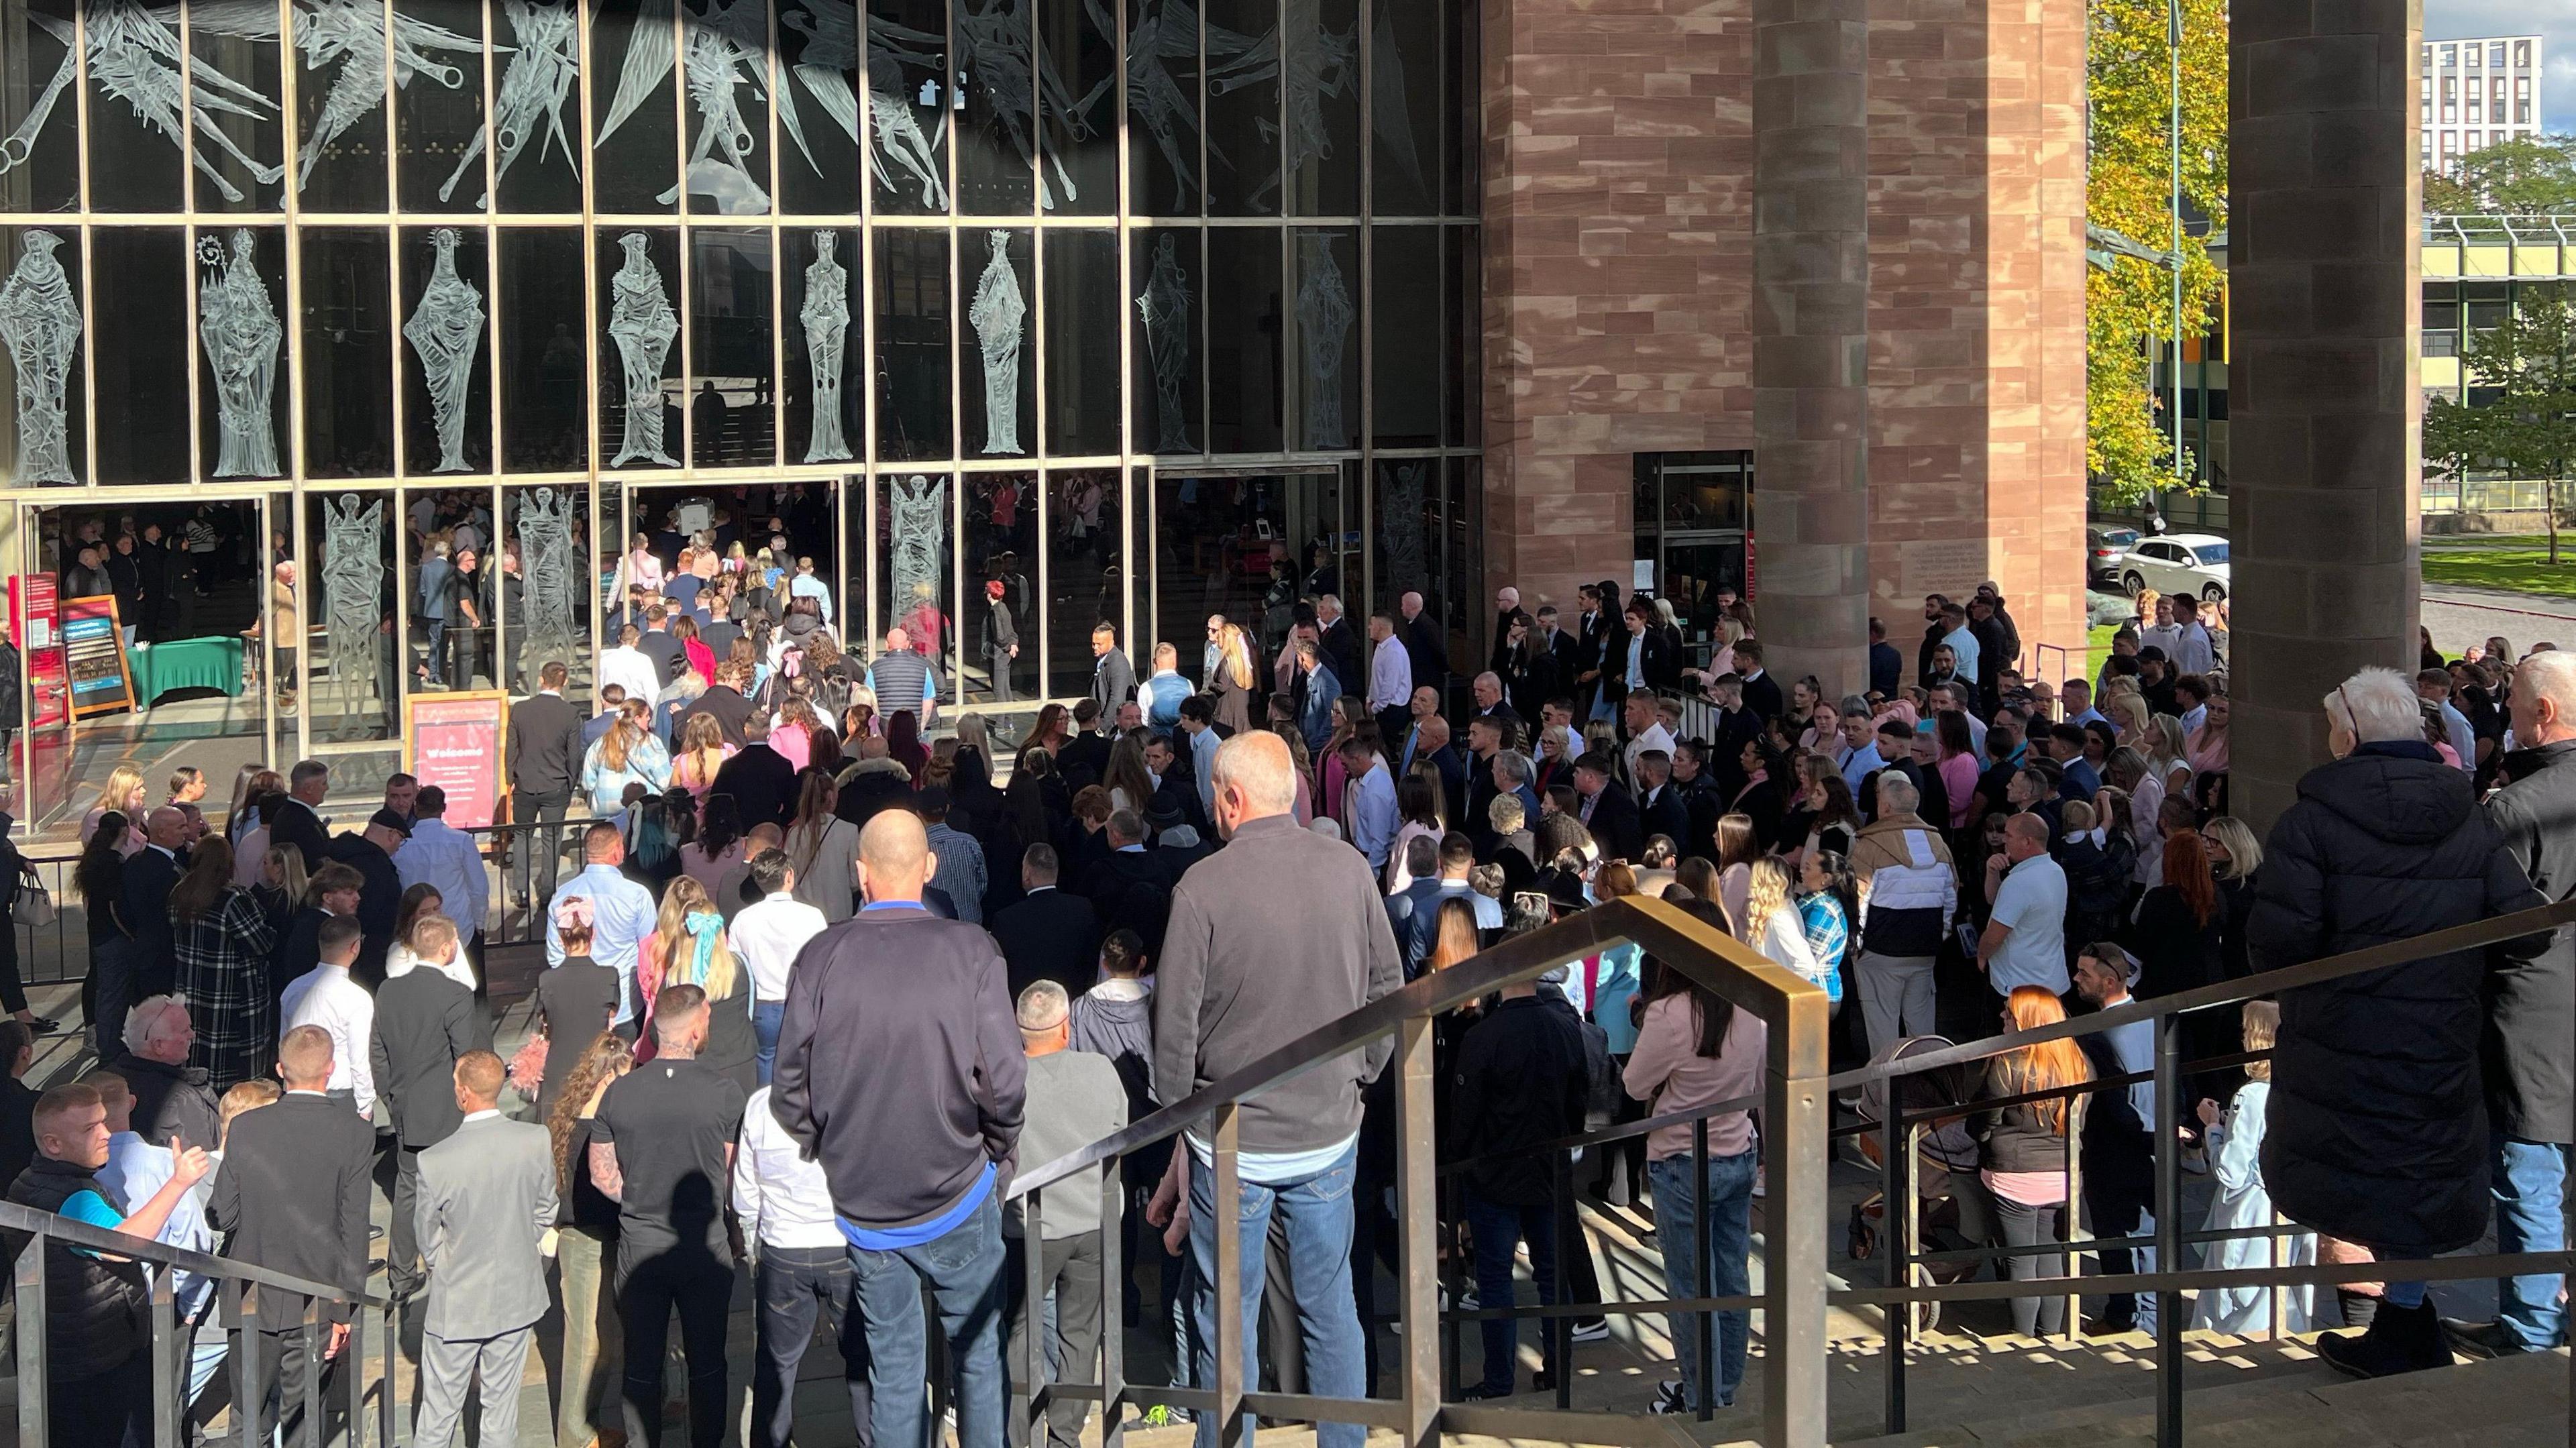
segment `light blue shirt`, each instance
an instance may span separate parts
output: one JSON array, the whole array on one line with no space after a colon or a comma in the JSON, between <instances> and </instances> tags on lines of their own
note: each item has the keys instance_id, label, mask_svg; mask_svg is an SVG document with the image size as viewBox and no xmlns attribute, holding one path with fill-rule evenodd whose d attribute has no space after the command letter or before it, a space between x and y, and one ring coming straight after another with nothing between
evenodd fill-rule
<instances>
[{"instance_id":1,"label":"light blue shirt","mask_svg":"<svg viewBox=\"0 0 2576 1448\"><path fill-rule=\"evenodd\" d=\"M2103 1032L2118 1059L2122 1074L2152 1073L2155 1063L2155 1030L2153 1020L2139 1020ZM2127 1089L2128 1101L2142 1125L2152 1129L2157 1120L2155 1083L2150 1079L2131 1083ZM2125 994L2120 1000L2103 1004L2103 1010L2130 1003L2132 998Z\"/></svg>"},{"instance_id":2,"label":"light blue shirt","mask_svg":"<svg viewBox=\"0 0 2576 1448\"><path fill-rule=\"evenodd\" d=\"M1961 678L1973 681L1978 678L1981 659L1981 647L1974 635L1967 627L1963 626L1943 636L1939 643L1952 649L1956 663L1956 671Z\"/></svg>"},{"instance_id":3,"label":"light blue shirt","mask_svg":"<svg viewBox=\"0 0 2576 1448\"><path fill-rule=\"evenodd\" d=\"M812 597L819 601L822 621L828 624L833 620L832 598L829 585L817 575L799 574L791 579L788 589L791 598L800 597Z\"/></svg>"},{"instance_id":4,"label":"light blue shirt","mask_svg":"<svg viewBox=\"0 0 2576 1448\"><path fill-rule=\"evenodd\" d=\"M1990 920L2007 926L2010 932L1988 961L1989 983L1997 995L2006 996L2019 985L2037 985L2062 996L2071 986L2064 956L2064 925L2067 902L2067 880L2062 868L2048 856L2040 853L2011 866L1998 890Z\"/></svg>"},{"instance_id":5,"label":"light blue shirt","mask_svg":"<svg viewBox=\"0 0 2576 1448\"><path fill-rule=\"evenodd\" d=\"M1213 761L1221 743L1212 726L1191 736L1191 761L1196 789L1203 810L1212 820L1214 816L1212 774Z\"/></svg>"},{"instance_id":6,"label":"light blue shirt","mask_svg":"<svg viewBox=\"0 0 2576 1448\"><path fill-rule=\"evenodd\" d=\"M398 877L406 890L424 882L439 892L442 903L441 913L457 923L461 934L468 938L481 929L489 908L489 879L472 835L447 825L442 818L421 819L393 856Z\"/></svg>"},{"instance_id":7,"label":"light blue shirt","mask_svg":"<svg viewBox=\"0 0 2576 1448\"><path fill-rule=\"evenodd\" d=\"M1349 808L1352 842L1368 860L1373 869L1384 869L1394 837L1400 826L1400 811L1391 773L1381 764L1372 767L1366 774L1350 782L1348 789L1352 799Z\"/></svg>"},{"instance_id":8,"label":"light blue shirt","mask_svg":"<svg viewBox=\"0 0 2576 1448\"><path fill-rule=\"evenodd\" d=\"M1441 880L1432 907L1436 913L1439 901L1451 898L1464 898L1471 904L1478 929L1501 929L1505 923L1499 901L1474 890L1467 880Z\"/></svg>"},{"instance_id":9,"label":"light blue shirt","mask_svg":"<svg viewBox=\"0 0 2576 1448\"><path fill-rule=\"evenodd\" d=\"M1369 691L1365 702L1372 711L1408 706L1413 689L1409 656L1401 639L1391 635L1387 640L1376 644L1370 665Z\"/></svg>"},{"instance_id":10,"label":"light blue shirt","mask_svg":"<svg viewBox=\"0 0 2576 1448\"><path fill-rule=\"evenodd\" d=\"M1856 798L1860 794L1863 784L1869 775L1885 767L1887 763L1881 755L1873 738L1871 742L1847 752L1843 758L1840 771L1844 780Z\"/></svg>"},{"instance_id":11,"label":"light blue shirt","mask_svg":"<svg viewBox=\"0 0 2576 1448\"><path fill-rule=\"evenodd\" d=\"M175 1173L175 1158L169 1147L150 1144L136 1132L129 1130L110 1135L108 1162L94 1174L100 1183L118 1194L129 1213L152 1197ZM197 1191L183 1192L155 1240L164 1245L210 1254L216 1249ZM204 1306L213 1282L195 1273L180 1272L172 1283L181 1318L193 1318ZM196 1142L189 1145L212 1149L213 1142Z\"/></svg>"},{"instance_id":12,"label":"light blue shirt","mask_svg":"<svg viewBox=\"0 0 2576 1448\"><path fill-rule=\"evenodd\" d=\"M590 958L617 971L620 983L620 1003L613 1023L622 1024L635 1020L636 980L640 944L656 927L656 906L648 889L624 876L616 867L593 861L578 874L563 882L548 902L546 943L548 967L560 965L566 957L555 921L556 910L567 898L586 897L592 902L594 933Z\"/></svg>"}]
</instances>

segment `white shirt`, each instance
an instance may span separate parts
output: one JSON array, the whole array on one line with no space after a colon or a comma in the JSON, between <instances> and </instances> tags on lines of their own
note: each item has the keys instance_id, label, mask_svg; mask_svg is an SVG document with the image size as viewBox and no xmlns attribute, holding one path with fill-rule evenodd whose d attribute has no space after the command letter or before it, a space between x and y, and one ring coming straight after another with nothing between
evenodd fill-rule
<instances>
[{"instance_id":1,"label":"white shirt","mask_svg":"<svg viewBox=\"0 0 2576 1448\"><path fill-rule=\"evenodd\" d=\"M2207 674L2215 668L2216 658L2212 640L2206 628L2196 618L2189 626L2175 626L2179 635L2171 654L2181 673Z\"/></svg>"},{"instance_id":2,"label":"white shirt","mask_svg":"<svg viewBox=\"0 0 2576 1448\"><path fill-rule=\"evenodd\" d=\"M2070 984L2064 956L2064 925L2068 887L2063 869L2047 855L2039 853L2010 867L1998 891L1990 920L2008 927L2010 931L1989 959L1987 968L1991 988L2002 997L2020 985L2038 985L2056 994L2064 994Z\"/></svg>"},{"instance_id":3,"label":"white shirt","mask_svg":"<svg viewBox=\"0 0 2576 1448\"><path fill-rule=\"evenodd\" d=\"M2160 649L2169 661L2178 664L2183 646L2183 631L2180 625L2168 623L2150 625L2140 630L2140 648L2154 647ZM2191 670L2178 670L2185 673Z\"/></svg>"},{"instance_id":4,"label":"white shirt","mask_svg":"<svg viewBox=\"0 0 2576 1448\"><path fill-rule=\"evenodd\" d=\"M1649 750L1660 750L1669 757L1675 750L1675 742L1669 730L1658 720L1636 736L1625 748L1624 755L1629 778L1634 781L1638 776L1638 760L1640 755Z\"/></svg>"},{"instance_id":5,"label":"white shirt","mask_svg":"<svg viewBox=\"0 0 2576 1448\"><path fill-rule=\"evenodd\" d=\"M352 1090L360 1115L371 1115L376 1096L369 1055L373 1010L372 994L351 979L347 967L323 963L287 985L281 997L282 1031L309 1024L322 1027L333 1038L334 1060L326 1091Z\"/></svg>"},{"instance_id":6,"label":"white shirt","mask_svg":"<svg viewBox=\"0 0 2576 1448\"><path fill-rule=\"evenodd\" d=\"M1369 690L1365 701L1372 710L1408 707L1413 689L1408 652L1400 638L1391 634L1388 639L1375 645L1375 652L1371 660Z\"/></svg>"},{"instance_id":7,"label":"white shirt","mask_svg":"<svg viewBox=\"0 0 2576 1448\"><path fill-rule=\"evenodd\" d=\"M660 686L657 667L639 649L619 645L603 649L599 657L599 686L617 684L623 686L628 699L642 699L648 706L656 702Z\"/></svg>"},{"instance_id":8,"label":"white shirt","mask_svg":"<svg viewBox=\"0 0 2576 1448\"><path fill-rule=\"evenodd\" d=\"M439 891L442 913L456 923L461 937L470 939L481 930L490 906L490 879L473 836L447 825L442 818L421 819L392 856L398 876L405 889L424 882Z\"/></svg>"},{"instance_id":9,"label":"white shirt","mask_svg":"<svg viewBox=\"0 0 2576 1448\"><path fill-rule=\"evenodd\" d=\"M1981 645L1971 630L1964 625L1941 637L1940 643L1953 651L1958 677L1972 681L1978 678L1981 659Z\"/></svg>"},{"instance_id":10,"label":"white shirt","mask_svg":"<svg viewBox=\"0 0 2576 1448\"><path fill-rule=\"evenodd\" d=\"M400 977L427 964L402 942L396 941L388 949L385 971L387 979ZM471 992L477 989L475 975L460 946L455 956L443 963L431 967Z\"/></svg>"},{"instance_id":11,"label":"white shirt","mask_svg":"<svg viewBox=\"0 0 2576 1448\"><path fill-rule=\"evenodd\" d=\"M847 1250L820 1162L805 1159L798 1143L775 1121L770 1109L771 1087L761 1087L747 1101L733 1169L732 1199L746 1238L764 1246Z\"/></svg>"},{"instance_id":12,"label":"white shirt","mask_svg":"<svg viewBox=\"0 0 2576 1448\"><path fill-rule=\"evenodd\" d=\"M769 895L738 913L729 931L729 947L751 975L755 1001L783 1002L787 992L790 970L799 951L829 923L821 910L796 899L788 892Z\"/></svg>"}]
</instances>

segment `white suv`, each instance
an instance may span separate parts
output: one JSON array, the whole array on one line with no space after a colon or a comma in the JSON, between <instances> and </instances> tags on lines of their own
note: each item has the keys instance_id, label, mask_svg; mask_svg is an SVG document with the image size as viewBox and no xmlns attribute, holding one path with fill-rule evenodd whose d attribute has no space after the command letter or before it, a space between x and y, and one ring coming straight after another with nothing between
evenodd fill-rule
<instances>
[{"instance_id":1,"label":"white suv","mask_svg":"<svg viewBox=\"0 0 2576 1448\"><path fill-rule=\"evenodd\" d=\"M2230 585L2230 546L2227 539L2207 534L2169 534L2142 539L2130 545L2123 561L2121 579L2124 591L2133 596L2149 586L2165 594L2188 594L2210 602L2227 598Z\"/></svg>"}]
</instances>

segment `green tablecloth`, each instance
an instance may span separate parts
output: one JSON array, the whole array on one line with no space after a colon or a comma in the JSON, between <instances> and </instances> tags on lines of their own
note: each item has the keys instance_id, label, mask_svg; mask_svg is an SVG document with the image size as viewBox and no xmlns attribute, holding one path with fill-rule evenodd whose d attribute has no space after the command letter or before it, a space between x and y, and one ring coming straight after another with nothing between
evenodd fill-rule
<instances>
[{"instance_id":1,"label":"green tablecloth","mask_svg":"<svg viewBox=\"0 0 2576 1448\"><path fill-rule=\"evenodd\" d=\"M243 639L235 636L173 640L133 649L128 658L138 705L148 708L167 692L190 688L212 688L231 698L243 694Z\"/></svg>"}]
</instances>

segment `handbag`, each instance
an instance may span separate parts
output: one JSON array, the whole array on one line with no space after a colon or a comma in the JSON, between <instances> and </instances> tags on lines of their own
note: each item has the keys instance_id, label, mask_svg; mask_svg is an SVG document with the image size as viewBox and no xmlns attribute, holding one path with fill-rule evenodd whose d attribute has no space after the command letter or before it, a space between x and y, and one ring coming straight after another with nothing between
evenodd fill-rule
<instances>
[{"instance_id":1,"label":"handbag","mask_svg":"<svg viewBox=\"0 0 2576 1448\"><path fill-rule=\"evenodd\" d=\"M42 928L55 924L58 917L58 908L49 890L31 869L24 869L12 897L11 914L15 923Z\"/></svg>"}]
</instances>

